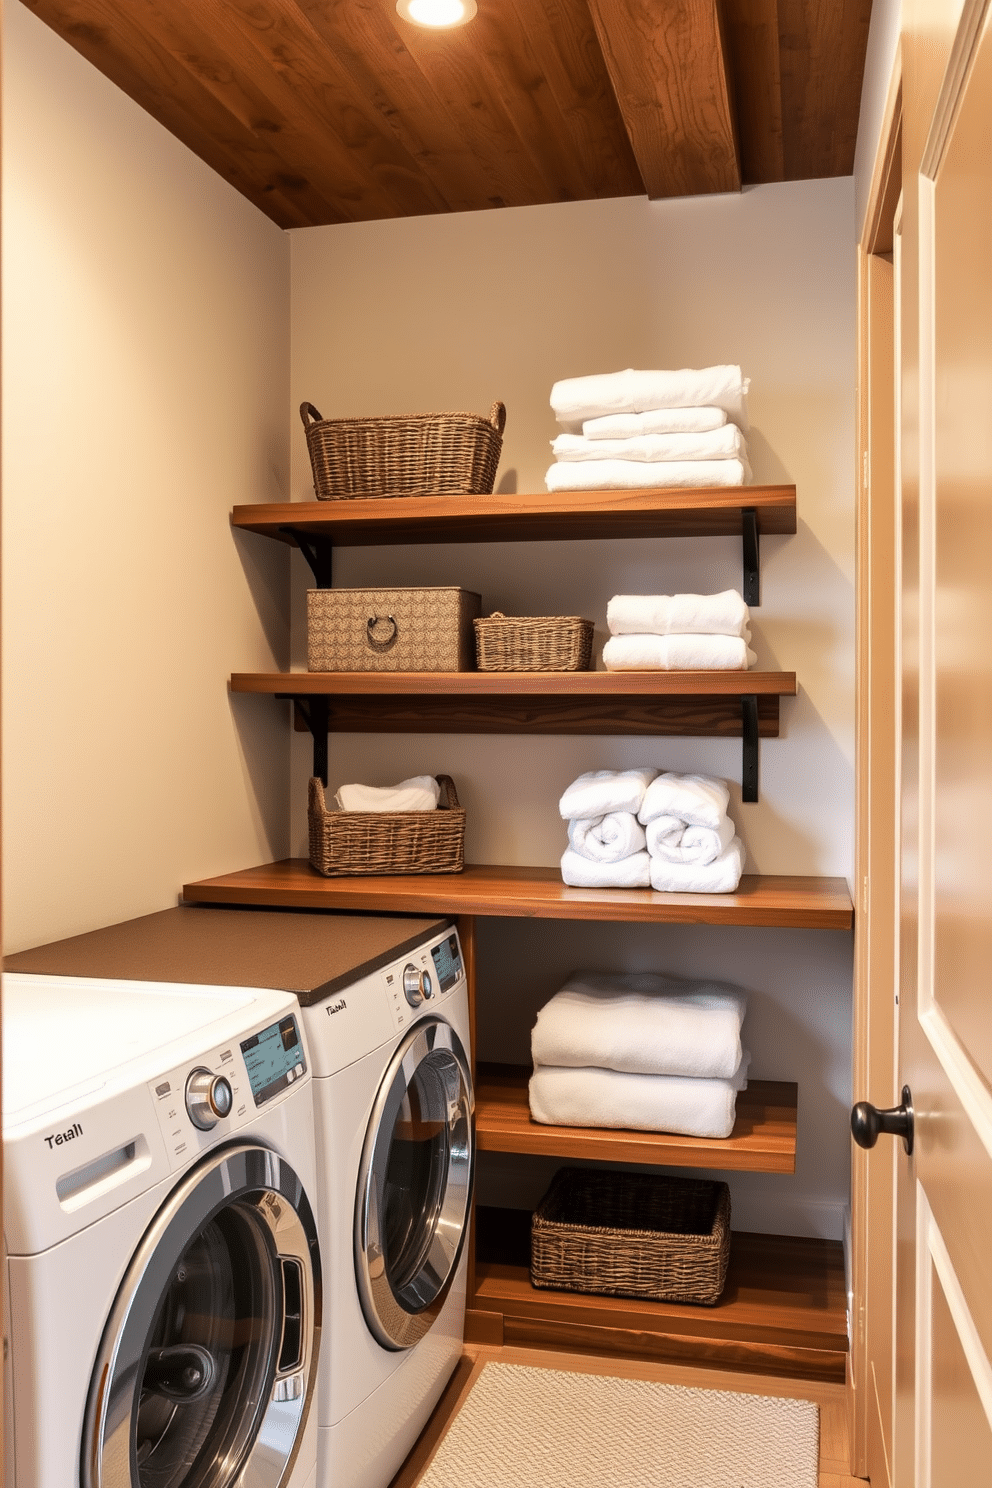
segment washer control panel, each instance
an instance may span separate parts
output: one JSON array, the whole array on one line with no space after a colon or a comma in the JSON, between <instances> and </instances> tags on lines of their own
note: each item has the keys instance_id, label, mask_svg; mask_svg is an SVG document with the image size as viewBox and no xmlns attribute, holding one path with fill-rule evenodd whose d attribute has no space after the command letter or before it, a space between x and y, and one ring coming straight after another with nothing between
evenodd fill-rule
<instances>
[{"instance_id":1,"label":"washer control panel","mask_svg":"<svg viewBox=\"0 0 992 1488\"><path fill-rule=\"evenodd\" d=\"M309 1071L296 1015L290 1014L238 1041L228 1042L207 1053L193 1066L181 1066L148 1084L173 1169L195 1156L204 1145L232 1133L253 1118L257 1109L295 1085Z\"/></svg>"},{"instance_id":2,"label":"washer control panel","mask_svg":"<svg viewBox=\"0 0 992 1488\"><path fill-rule=\"evenodd\" d=\"M431 1005L441 1002L461 984L465 974L457 931L451 930L444 937L409 954L408 958L387 968L382 974L394 1027L397 1033Z\"/></svg>"}]
</instances>

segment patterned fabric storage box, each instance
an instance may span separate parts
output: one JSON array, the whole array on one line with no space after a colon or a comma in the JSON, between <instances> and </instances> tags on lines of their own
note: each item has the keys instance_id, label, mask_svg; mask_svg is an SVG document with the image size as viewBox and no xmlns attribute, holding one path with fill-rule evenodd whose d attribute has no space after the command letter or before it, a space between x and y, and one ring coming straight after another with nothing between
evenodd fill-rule
<instances>
[{"instance_id":1,"label":"patterned fabric storage box","mask_svg":"<svg viewBox=\"0 0 992 1488\"><path fill-rule=\"evenodd\" d=\"M481 595L459 588L350 589L314 589L308 591L307 661L309 671L438 672L474 670L475 661L474 620L481 612Z\"/></svg>"}]
</instances>

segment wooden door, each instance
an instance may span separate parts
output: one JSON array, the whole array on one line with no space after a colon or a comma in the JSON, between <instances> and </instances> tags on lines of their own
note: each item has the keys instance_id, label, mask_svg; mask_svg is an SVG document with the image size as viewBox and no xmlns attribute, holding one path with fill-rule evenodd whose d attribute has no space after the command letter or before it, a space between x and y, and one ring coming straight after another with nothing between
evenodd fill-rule
<instances>
[{"instance_id":1,"label":"wooden door","mask_svg":"<svg viewBox=\"0 0 992 1488\"><path fill-rule=\"evenodd\" d=\"M897 1148L894 1484L899 1488L992 1484L992 733L992 10L992 0L906 0L903 37L903 227L899 318L902 362L901 793L899 1083L912 1087L916 1143L911 1158Z\"/></svg>"}]
</instances>

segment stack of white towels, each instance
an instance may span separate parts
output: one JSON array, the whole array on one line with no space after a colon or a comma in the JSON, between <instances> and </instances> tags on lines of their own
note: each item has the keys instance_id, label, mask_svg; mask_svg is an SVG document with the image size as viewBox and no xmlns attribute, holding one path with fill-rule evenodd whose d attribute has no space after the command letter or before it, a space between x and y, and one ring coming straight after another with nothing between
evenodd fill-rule
<instances>
[{"instance_id":1,"label":"stack of white towels","mask_svg":"<svg viewBox=\"0 0 992 1488\"><path fill-rule=\"evenodd\" d=\"M745 435L748 428L746 400L749 383L738 365L721 365L700 369L642 371L632 370L566 379L553 384L550 403L562 432L551 444L555 459L545 478L549 491L683 487L738 486L751 482Z\"/></svg>"},{"instance_id":2,"label":"stack of white towels","mask_svg":"<svg viewBox=\"0 0 992 1488\"><path fill-rule=\"evenodd\" d=\"M607 606L607 620L610 636L603 649L603 666L608 670L748 670L758 659L748 644L751 638L749 610L740 593L731 589L712 595L680 594L672 595L615 595Z\"/></svg>"},{"instance_id":3,"label":"stack of white towels","mask_svg":"<svg viewBox=\"0 0 992 1488\"><path fill-rule=\"evenodd\" d=\"M724 781L699 775L682 775L645 768L620 771L601 770L582 774L566 789L559 802L560 815L568 824L568 846L560 861L563 882L574 887L652 888L659 892L714 893L735 891L743 871L745 849L728 814L729 792Z\"/></svg>"},{"instance_id":4,"label":"stack of white towels","mask_svg":"<svg viewBox=\"0 0 992 1488\"><path fill-rule=\"evenodd\" d=\"M539 1012L532 1034L533 1073L529 1086L530 1111L534 1121L554 1125L661 1131L700 1137L727 1138L734 1128L737 1091L746 1088L750 1055L742 1048L741 1031L747 1000L742 990L727 984L679 979L656 973L611 974L580 972L573 975Z\"/></svg>"}]
</instances>

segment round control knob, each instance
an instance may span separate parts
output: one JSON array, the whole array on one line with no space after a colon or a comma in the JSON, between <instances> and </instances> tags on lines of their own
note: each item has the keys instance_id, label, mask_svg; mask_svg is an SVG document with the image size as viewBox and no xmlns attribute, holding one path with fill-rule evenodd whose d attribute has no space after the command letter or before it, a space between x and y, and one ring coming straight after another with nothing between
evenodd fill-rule
<instances>
[{"instance_id":1,"label":"round control knob","mask_svg":"<svg viewBox=\"0 0 992 1488\"><path fill-rule=\"evenodd\" d=\"M433 984L431 976L426 970L422 971L412 963L408 963L403 972L403 990L409 1004L413 1007L419 1007L425 999L430 999L433 995Z\"/></svg>"},{"instance_id":2,"label":"round control knob","mask_svg":"<svg viewBox=\"0 0 992 1488\"><path fill-rule=\"evenodd\" d=\"M233 1104L233 1091L226 1076L215 1075L208 1069L200 1067L193 1070L187 1080L185 1095L186 1110L193 1124L202 1130L210 1130L222 1119L230 1114Z\"/></svg>"}]
</instances>

